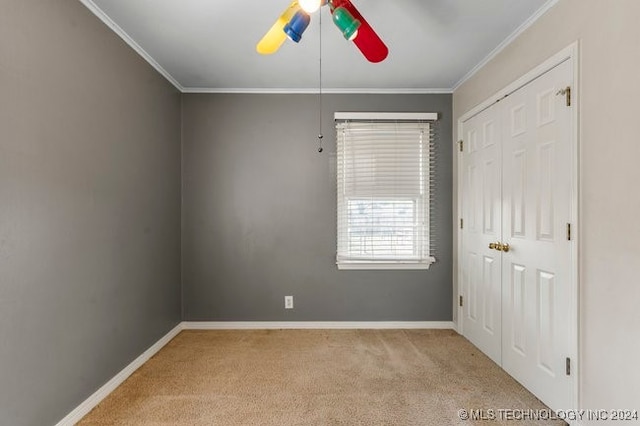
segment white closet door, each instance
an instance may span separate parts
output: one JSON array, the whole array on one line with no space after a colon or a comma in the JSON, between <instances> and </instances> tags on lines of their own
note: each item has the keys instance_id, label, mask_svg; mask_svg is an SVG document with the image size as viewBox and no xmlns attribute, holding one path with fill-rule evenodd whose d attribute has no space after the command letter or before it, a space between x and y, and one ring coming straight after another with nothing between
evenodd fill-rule
<instances>
[{"instance_id":1,"label":"white closet door","mask_svg":"<svg viewBox=\"0 0 640 426\"><path fill-rule=\"evenodd\" d=\"M502 367L546 404L555 409L571 407L571 382L565 373L566 358L571 352L570 308L571 304L571 242L567 240L567 225L571 220L571 194L573 178L571 151L572 114L564 96L557 95L558 91L572 84L572 69L568 60L498 103L502 114L503 156L503 207L502 240L510 246L510 250L502 255Z\"/></svg>"},{"instance_id":2,"label":"white closet door","mask_svg":"<svg viewBox=\"0 0 640 426\"><path fill-rule=\"evenodd\" d=\"M463 224L462 235L462 280L464 301L463 306L463 335L497 363L501 363L501 263L500 252L489 249L489 244L500 241L502 215L501 184L501 148L499 115L497 108L492 107L475 116L464 124L464 137L462 197Z\"/></svg>"}]
</instances>

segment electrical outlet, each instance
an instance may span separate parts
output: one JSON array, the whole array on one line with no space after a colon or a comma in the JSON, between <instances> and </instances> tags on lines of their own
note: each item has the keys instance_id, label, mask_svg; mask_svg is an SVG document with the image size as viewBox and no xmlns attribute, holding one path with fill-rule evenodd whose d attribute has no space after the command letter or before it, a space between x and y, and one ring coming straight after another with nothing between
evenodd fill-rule
<instances>
[{"instance_id":1,"label":"electrical outlet","mask_svg":"<svg viewBox=\"0 0 640 426\"><path fill-rule=\"evenodd\" d=\"M285 296L285 309L293 309L294 305L293 304L293 296Z\"/></svg>"}]
</instances>

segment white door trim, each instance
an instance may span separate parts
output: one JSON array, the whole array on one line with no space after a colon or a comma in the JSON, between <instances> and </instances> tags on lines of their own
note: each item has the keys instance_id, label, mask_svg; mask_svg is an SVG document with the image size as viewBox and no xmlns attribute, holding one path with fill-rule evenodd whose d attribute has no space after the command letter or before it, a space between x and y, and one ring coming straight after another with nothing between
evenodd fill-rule
<instances>
[{"instance_id":1,"label":"white door trim","mask_svg":"<svg viewBox=\"0 0 640 426\"><path fill-rule=\"evenodd\" d=\"M465 122L474 116L530 82L566 61L571 61L573 72L572 111L573 125L571 132L571 169L573 180L572 184L571 207L572 239L573 243L571 261L571 302L569 307L571 322L571 366L573 378L573 390L572 401L575 406L567 408L579 408L579 384L580 380L579 347L579 268L580 256L579 249L580 245L579 208L580 193L579 142L579 131L580 127L579 118L580 101L579 62L579 44L577 41L551 57L527 73L462 115L457 121L458 139L463 139L463 126ZM463 295L462 270L463 265L459 262L462 257L462 234L458 225L457 236L457 286L458 292L454 296L454 302L457 307L457 331L463 335L463 309L458 302L459 298ZM458 181L458 193L456 211L456 218L457 224L462 218L460 208L462 204L462 159L456 147L457 157Z\"/></svg>"}]
</instances>

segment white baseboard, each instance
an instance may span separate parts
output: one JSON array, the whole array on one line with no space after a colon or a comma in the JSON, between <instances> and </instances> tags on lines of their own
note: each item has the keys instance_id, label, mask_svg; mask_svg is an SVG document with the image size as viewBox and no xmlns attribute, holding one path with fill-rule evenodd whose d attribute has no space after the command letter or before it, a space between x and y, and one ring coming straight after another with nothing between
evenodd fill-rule
<instances>
[{"instance_id":1,"label":"white baseboard","mask_svg":"<svg viewBox=\"0 0 640 426\"><path fill-rule=\"evenodd\" d=\"M253 329L257 330L262 329L455 329L453 321L380 321L345 322L339 321L304 321L282 322L256 321L258 322L243 321L237 322L214 321L212 322L198 322L186 321L182 323L184 330L249 330Z\"/></svg>"},{"instance_id":2,"label":"white baseboard","mask_svg":"<svg viewBox=\"0 0 640 426\"><path fill-rule=\"evenodd\" d=\"M72 426L76 424L121 384L132 374L161 349L183 329L182 323L180 323L121 371L71 412L56 424L56 426Z\"/></svg>"},{"instance_id":3,"label":"white baseboard","mask_svg":"<svg viewBox=\"0 0 640 426\"><path fill-rule=\"evenodd\" d=\"M449 321L393 321L379 322L375 321L353 322L330 321L320 322L303 321L289 322L273 322L263 321L251 322L247 321L235 322L191 322L187 321L179 324L175 327L88 398L55 425L58 426L72 426L76 424L120 385L132 374L168 343L172 339L183 330L227 330L292 329L455 329L454 323Z\"/></svg>"}]
</instances>

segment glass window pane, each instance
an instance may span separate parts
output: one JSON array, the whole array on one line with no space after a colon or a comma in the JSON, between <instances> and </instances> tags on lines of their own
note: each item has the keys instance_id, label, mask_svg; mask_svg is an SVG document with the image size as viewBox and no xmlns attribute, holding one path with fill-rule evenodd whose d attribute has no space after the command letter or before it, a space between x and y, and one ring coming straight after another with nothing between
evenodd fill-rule
<instances>
[{"instance_id":1,"label":"glass window pane","mask_svg":"<svg viewBox=\"0 0 640 426\"><path fill-rule=\"evenodd\" d=\"M375 200L349 199L347 205L347 228L348 254L355 257L365 257L392 259L396 258L417 257L417 235L418 225L416 219L416 208L417 202L413 200Z\"/></svg>"}]
</instances>

